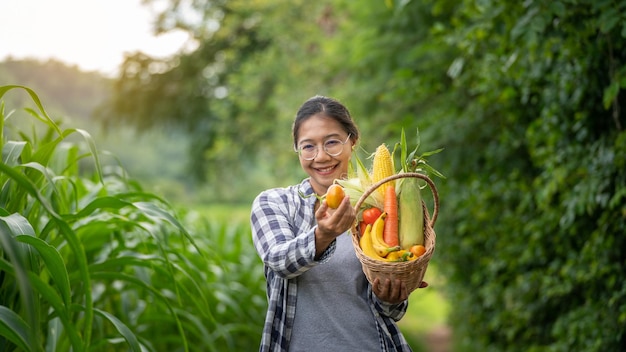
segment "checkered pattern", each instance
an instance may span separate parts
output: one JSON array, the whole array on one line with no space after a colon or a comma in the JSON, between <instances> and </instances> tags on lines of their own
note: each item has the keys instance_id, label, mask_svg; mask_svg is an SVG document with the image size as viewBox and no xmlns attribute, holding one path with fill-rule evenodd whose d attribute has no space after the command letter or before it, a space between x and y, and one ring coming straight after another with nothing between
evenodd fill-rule
<instances>
[{"instance_id":1,"label":"checkered pattern","mask_svg":"<svg viewBox=\"0 0 626 352\"><path fill-rule=\"evenodd\" d=\"M313 267L328 260L335 250L334 241L319 259L315 260L315 244L314 233L316 226L314 211L315 198L309 180L305 179L300 184L284 188L276 188L262 192L253 202L251 214L251 222L253 242L258 253L263 262L267 286L268 309L261 343L260 351L287 351L295 314L297 291L296 277ZM368 296L379 335L380 351L412 351L395 323L406 313L408 302L392 305L379 301L372 292L371 285L368 285ZM302 198L299 192L307 196Z\"/></svg>"}]
</instances>

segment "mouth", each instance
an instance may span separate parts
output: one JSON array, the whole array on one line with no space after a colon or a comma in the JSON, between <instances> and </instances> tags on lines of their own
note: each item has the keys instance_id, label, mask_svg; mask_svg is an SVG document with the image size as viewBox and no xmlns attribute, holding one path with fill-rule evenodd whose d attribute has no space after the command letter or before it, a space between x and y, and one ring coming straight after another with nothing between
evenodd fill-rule
<instances>
[{"instance_id":1,"label":"mouth","mask_svg":"<svg viewBox=\"0 0 626 352\"><path fill-rule=\"evenodd\" d=\"M333 172L337 167L337 165L332 165L334 166L331 166L323 168L315 168L316 171L321 174L329 174L333 173Z\"/></svg>"}]
</instances>

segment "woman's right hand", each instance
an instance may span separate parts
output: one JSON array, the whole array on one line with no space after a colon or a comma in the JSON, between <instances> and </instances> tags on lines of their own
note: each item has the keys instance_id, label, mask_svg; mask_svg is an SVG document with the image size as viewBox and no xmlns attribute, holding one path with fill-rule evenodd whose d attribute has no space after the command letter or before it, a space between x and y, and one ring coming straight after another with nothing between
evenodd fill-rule
<instances>
[{"instance_id":1,"label":"woman's right hand","mask_svg":"<svg viewBox=\"0 0 626 352\"><path fill-rule=\"evenodd\" d=\"M316 253L317 255L321 254L336 237L344 233L352 227L356 219L356 212L352 206L351 207L349 196L345 196L338 208L334 209L329 208L325 201L322 201L315 214L315 216L317 223L317 228L315 232L316 240Z\"/></svg>"}]
</instances>

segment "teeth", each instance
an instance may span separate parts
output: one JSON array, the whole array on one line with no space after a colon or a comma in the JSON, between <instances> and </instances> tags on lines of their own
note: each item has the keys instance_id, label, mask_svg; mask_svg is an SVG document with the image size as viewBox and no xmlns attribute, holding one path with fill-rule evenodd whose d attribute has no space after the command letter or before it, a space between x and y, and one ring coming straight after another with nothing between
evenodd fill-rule
<instances>
[{"instance_id":1,"label":"teeth","mask_svg":"<svg viewBox=\"0 0 626 352\"><path fill-rule=\"evenodd\" d=\"M327 172L331 171L334 167L328 167L330 168L323 169L319 169L320 172Z\"/></svg>"}]
</instances>

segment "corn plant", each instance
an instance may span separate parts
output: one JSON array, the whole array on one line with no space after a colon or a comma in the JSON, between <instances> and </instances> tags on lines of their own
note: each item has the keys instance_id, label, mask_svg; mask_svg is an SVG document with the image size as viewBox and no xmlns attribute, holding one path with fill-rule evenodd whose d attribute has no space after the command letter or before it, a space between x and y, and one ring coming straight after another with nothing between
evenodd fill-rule
<instances>
[{"instance_id":1,"label":"corn plant","mask_svg":"<svg viewBox=\"0 0 626 352\"><path fill-rule=\"evenodd\" d=\"M78 129L63 129L49 117L35 92L25 86L1 86L0 99L12 89L27 91L37 109L25 109L40 127L29 132L7 130L15 112L5 113L4 103L0 104L0 132L2 151L0 167L0 351L185 351L194 350L211 351L256 349L260 336L265 302L262 272L251 245L248 226L241 224L215 224L194 216L193 210L181 209L186 215L182 221L169 203L157 195L144 191L139 183L130 179L119 163L107 163L89 132Z\"/></svg>"}]
</instances>

